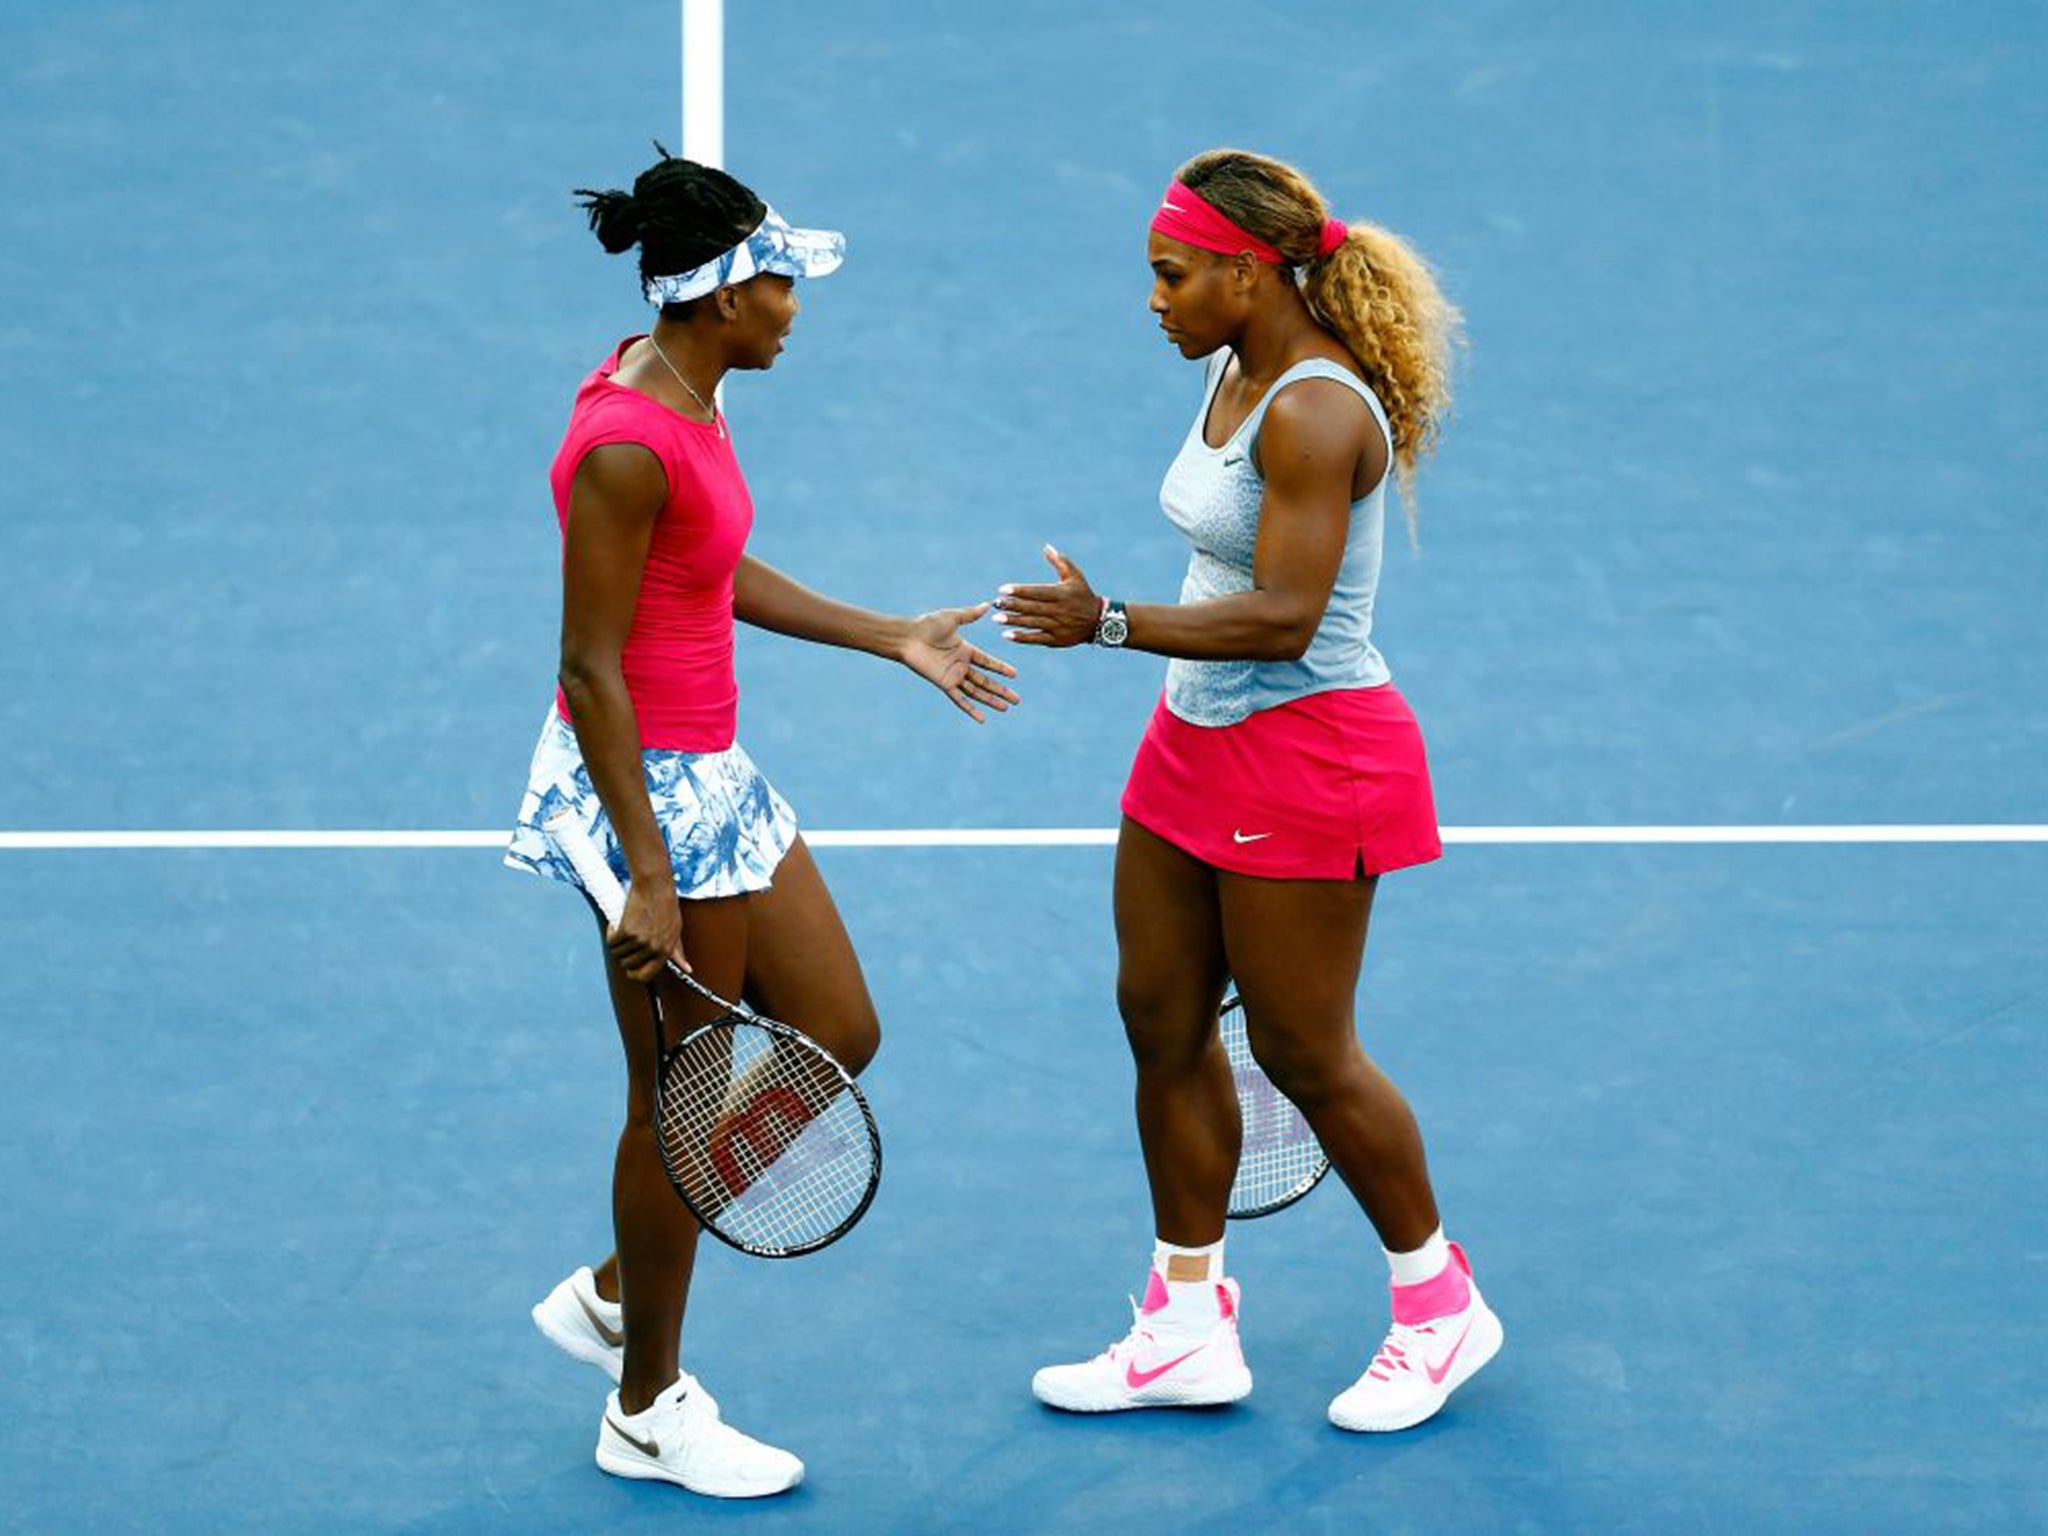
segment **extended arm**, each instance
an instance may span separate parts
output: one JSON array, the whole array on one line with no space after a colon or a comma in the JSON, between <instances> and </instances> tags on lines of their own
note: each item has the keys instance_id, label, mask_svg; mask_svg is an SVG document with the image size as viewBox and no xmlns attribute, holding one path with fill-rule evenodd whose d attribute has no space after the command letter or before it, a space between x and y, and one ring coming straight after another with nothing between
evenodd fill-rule
<instances>
[{"instance_id":1,"label":"extended arm","mask_svg":"<svg viewBox=\"0 0 2048 1536\"><path fill-rule=\"evenodd\" d=\"M1361 402L1341 385L1307 381L1283 392L1269 407L1260 431L1260 465L1265 483L1250 591L1191 604L1131 604L1127 647L1179 658L1214 660L1289 660L1304 654L1324 616L1343 558L1349 527L1353 482L1362 449L1361 428L1377 431ZM1051 550L1048 554L1061 578L1058 584L1001 588L1001 620L1018 643L1065 647L1092 639L1103 603L1077 566ZM1322 390L1342 391L1342 402Z\"/></svg>"},{"instance_id":2,"label":"extended arm","mask_svg":"<svg viewBox=\"0 0 2048 1536\"><path fill-rule=\"evenodd\" d=\"M982 705L1004 712L1019 697L997 678L1016 676L1014 667L988 655L959 636L959 629L983 616L989 605L938 610L913 618L886 615L846 604L814 592L765 562L746 555L735 574L735 610L737 617L753 626L800 639L855 650L901 662L945 693L956 705L977 722L983 721Z\"/></svg>"},{"instance_id":3,"label":"extended arm","mask_svg":"<svg viewBox=\"0 0 2048 1536\"><path fill-rule=\"evenodd\" d=\"M736 617L749 625L803 640L861 651L894 660L900 658L914 621L863 609L818 594L761 560L749 555L743 556L735 576L734 599Z\"/></svg>"}]
</instances>

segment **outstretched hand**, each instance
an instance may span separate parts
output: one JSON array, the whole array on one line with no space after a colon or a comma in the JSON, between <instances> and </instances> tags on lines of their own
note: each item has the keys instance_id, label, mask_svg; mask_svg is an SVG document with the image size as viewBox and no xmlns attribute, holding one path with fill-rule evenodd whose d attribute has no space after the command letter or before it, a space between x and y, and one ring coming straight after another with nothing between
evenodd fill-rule
<instances>
[{"instance_id":1,"label":"outstretched hand","mask_svg":"<svg viewBox=\"0 0 2048 1536\"><path fill-rule=\"evenodd\" d=\"M985 602L971 607L934 610L913 620L898 659L943 692L965 713L978 723L984 722L983 707L1005 712L1020 699L1018 694L997 679L1017 676L1014 666L992 657L966 640L959 631L987 613L991 605Z\"/></svg>"},{"instance_id":2,"label":"outstretched hand","mask_svg":"<svg viewBox=\"0 0 2048 1536\"><path fill-rule=\"evenodd\" d=\"M999 588L997 620L1005 626L1004 637L1016 643L1061 648L1092 642L1103 613L1103 600L1092 590L1080 568L1048 543L1042 551L1059 579L1054 585L1006 585Z\"/></svg>"}]
</instances>

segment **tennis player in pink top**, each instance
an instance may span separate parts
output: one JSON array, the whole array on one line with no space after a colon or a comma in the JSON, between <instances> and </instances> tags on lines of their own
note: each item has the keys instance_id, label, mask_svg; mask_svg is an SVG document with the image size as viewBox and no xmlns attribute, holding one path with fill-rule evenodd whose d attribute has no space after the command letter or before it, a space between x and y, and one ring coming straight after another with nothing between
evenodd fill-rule
<instances>
[{"instance_id":1,"label":"tennis player in pink top","mask_svg":"<svg viewBox=\"0 0 2048 1536\"><path fill-rule=\"evenodd\" d=\"M1441 849L1421 734L1370 637L1389 478L1406 492L1445 415L1458 318L1418 256L1386 230L1336 220L1303 174L1267 156L1219 149L1182 166L1150 224L1151 308L1183 357L1207 359L1202 405L1165 478L1161 504L1193 548L1179 603L1129 604L1097 594L1076 564L1048 548L1057 583L1002 587L999 616L1019 643L1059 647L1086 643L1169 656L1168 679L1123 793L1114 896L1121 1010L1136 1065L1136 1109L1157 1228L1152 1268L1129 1335L1090 1361L1039 1370L1033 1390L1047 1405L1080 1412L1234 1402L1252 1388L1238 1332L1240 1289L1223 1267L1226 1212L1242 1131L1217 1013L1234 979L1257 1061L1302 1112L1375 1228L1391 1266L1392 1327L1357 1379L1330 1403L1329 1418L1346 1430L1393 1431L1424 1421L1501 1346L1502 1325L1481 1297L1462 1249L1444 1237L1415 1118L1399 1091L1361 1050L1352 1011L1379 876L1438 857Z\"/></svg>"},{"instance_id":2,"label":"tennis player in pink top","mask_svg":"<svg viewBox=\"0 0 2048 1536\"><path fill-rule=\"evenodd\" d=\"M680 1333L700 1228L665 1178L651 1125L655 1050L649 988L657 986L673 1038L714 1012L665 972L670 958L688 965L711 990L803 1026L854 1072L875 1054L879 1028L856 954L792 813L737 742L734 621L898 661L977 721L1014 703L1013 670L961 637L987 604L894 618L825 599L744 552L755 512L716 393L728 371L771 368L799 311L794 279L821 277L841 264L841 235L792 227L733 176L665 153L630 190L582 193L598 240L614 254L637 246L643 294L659 311L651 333L621 341L580 387L550 478L563 538L563 616L558 691L536 751L506 863L575 883L543 826L563 810L573 812L631 889L624 914L605 942L605 973L628 1064L628 1105L612 1183L616 1255L570 1276L534 1309L535 1323L558 1345L616 1380L600 1423L597 1464L615 1475L671 1481L706 1495L745 1497L784 1492L803 1477L799 1459L726 1426L714 1399L679 1363Z\"/></svg>"}]
</instances>

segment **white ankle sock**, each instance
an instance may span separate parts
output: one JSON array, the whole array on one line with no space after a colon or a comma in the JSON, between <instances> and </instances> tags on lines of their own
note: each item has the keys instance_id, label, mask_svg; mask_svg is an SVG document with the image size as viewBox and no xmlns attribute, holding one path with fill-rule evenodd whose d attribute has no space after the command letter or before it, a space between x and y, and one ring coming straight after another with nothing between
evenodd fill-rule
<instances>
[{"instance_id":1,"label":"white ankle sock","mask_svg":"<svg viewBox=\"0 0 2048 1536\"><path fill-rule=\"evenodd\" d=\"M1206 1332L1220 1316L1221 1308L1216 1289L1223 1276L1223 1239L1201 1247L1186 1247L1157 1240L1151 1266L1165 1288L1166 1300L1164 1305L1146 1316L1155 1333L1196 1335ZM1172 1259L1177 1257L1185 1261L1200 1260L1208 1272L1204 1278L1187 1280L1168 1279Z\"/></svg>"},{"instance_id":2,"label":"white ankle sock","mask_svg":"<svg viewBox=\"0 0 2048 1536\"><path fill-rule=\"evenodd\" d=\"M1419 1248L1409 1252L1398 1253L1383 1249L1389 1262L1394 1284L1402 1286L1419 1284L1437 1277L1451 1261L1443 1229L1440 1225Z\"/></svg>"}]
</instances>

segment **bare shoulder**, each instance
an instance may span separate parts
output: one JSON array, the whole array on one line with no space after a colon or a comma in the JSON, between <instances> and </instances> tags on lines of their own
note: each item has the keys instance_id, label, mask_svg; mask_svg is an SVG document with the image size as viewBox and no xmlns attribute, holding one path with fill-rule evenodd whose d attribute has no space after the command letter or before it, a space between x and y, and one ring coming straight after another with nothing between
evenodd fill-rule
<instances>
[{"instance_id":1,"label":"bare shoulder","mask_svg":"<svg viewBox=\"0 0 2048 1536\"><path fill-rule=\"evenodd\" d=\"M1334 379L1315 377L1294 381L1276 394L1268 408L1261 431L1262 442L1272 451L1344 452L1354 459L1378 437L1377 425L1371 411L1356 390Z\"/></svg>"}]
</instances>

